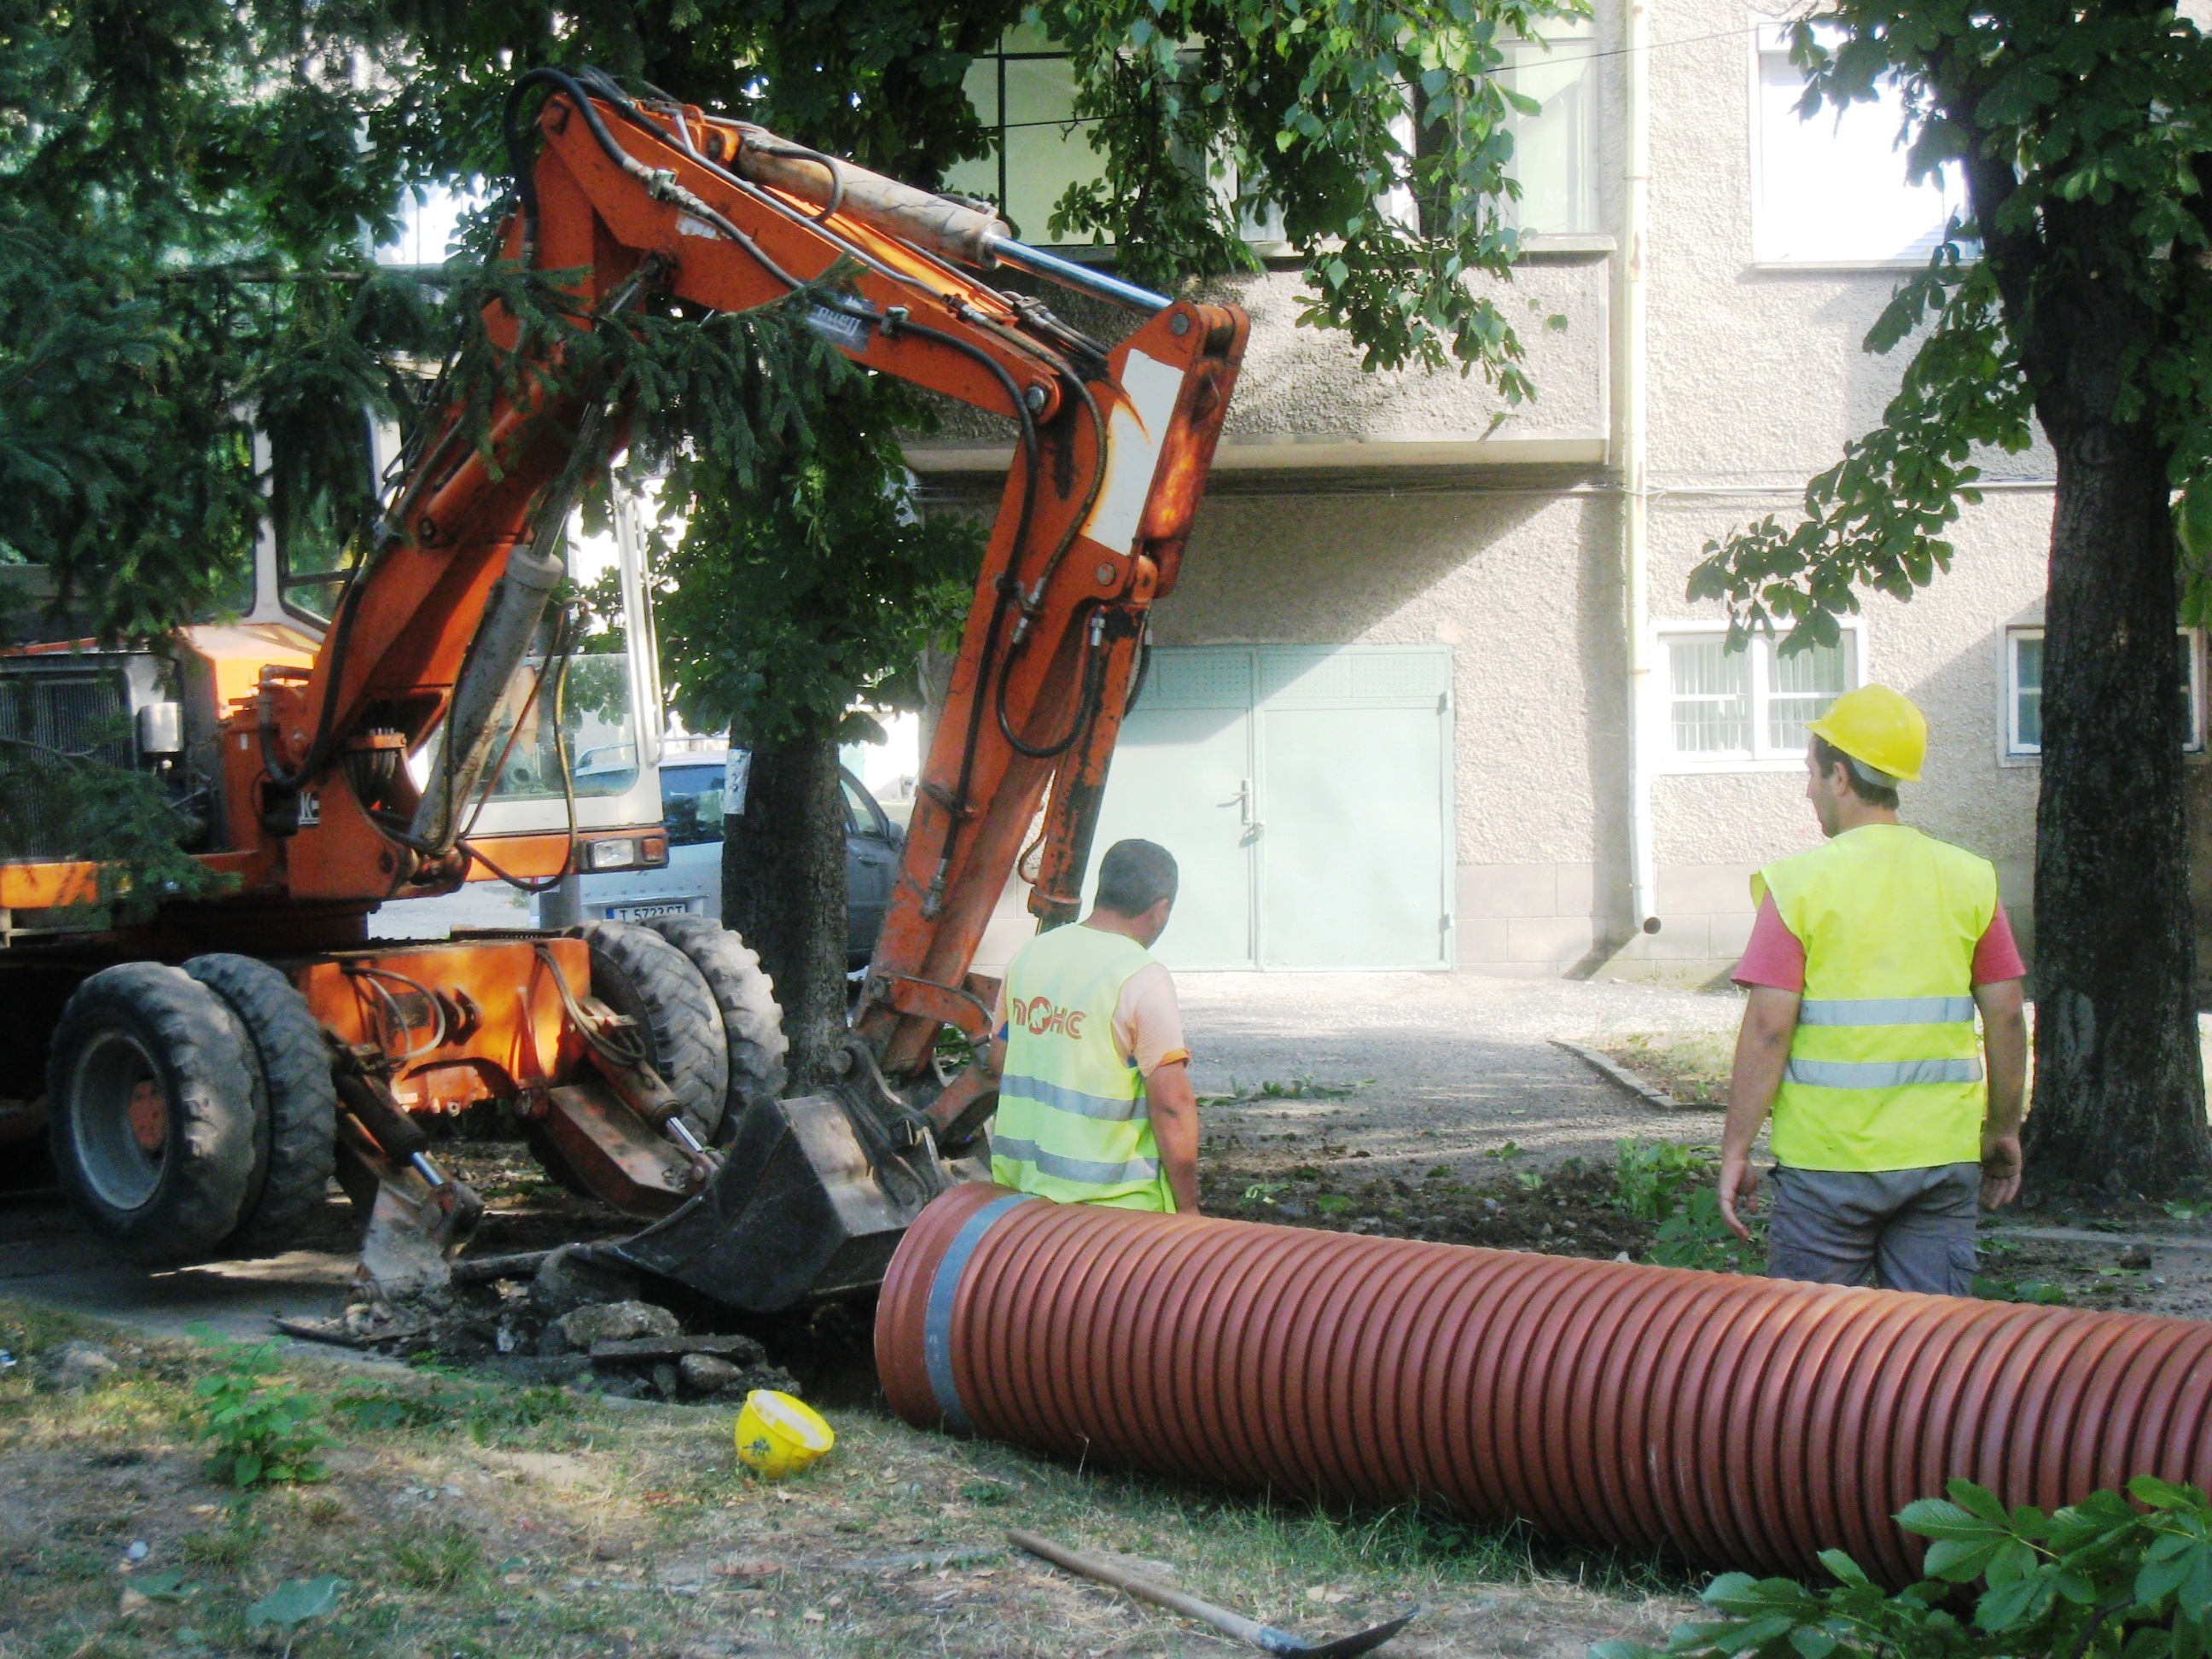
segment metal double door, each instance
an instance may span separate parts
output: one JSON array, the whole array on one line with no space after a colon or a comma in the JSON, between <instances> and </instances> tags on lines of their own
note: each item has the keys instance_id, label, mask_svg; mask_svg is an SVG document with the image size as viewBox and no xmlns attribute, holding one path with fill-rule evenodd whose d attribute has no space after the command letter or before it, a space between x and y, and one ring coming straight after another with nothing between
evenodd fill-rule
<instances>
[{"instance_id":1,"label":"metal double door","mask_svg":"<svg viewBox=\"0 0 2212 1659\"><path fill-rule=\"evenodd\" d=\"M1451 653L1446 647L1231 647L1157 650L1138 706L1125 723L1109 778L1092 864L1117 839L1135 836L1166 845L1181 865L1181 890L1173 920L1156 951L1173 969L1431 969L1451 966Z\"/></svg>"}]
</instances>

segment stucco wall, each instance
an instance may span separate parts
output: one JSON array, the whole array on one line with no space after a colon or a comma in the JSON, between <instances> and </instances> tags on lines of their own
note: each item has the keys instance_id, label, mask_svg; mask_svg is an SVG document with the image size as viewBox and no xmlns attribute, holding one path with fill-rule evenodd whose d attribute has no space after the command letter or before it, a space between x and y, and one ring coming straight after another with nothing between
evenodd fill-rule
<instances>
[{"instance_id":1,"label":"stucco wall","mask_svg":"<svg viewBox=\"0 0 2212 1659\"><path fill-rule=\"evenodd\" d=\"M1478 377L1365 374L1341 337L1296 325L1297 276L1287 269L1218 285L1253 313L1253 336L1212 493L1200 518L1180 588L1155 613L1161 644L1447 642L1455 652L1459 963L1491 972L1596 971L1708 980L1733 963L1750 925L1749 871L1816 837L1799 769L1655 777L1651 793L1661 932L1615 948L1626 931L1627 759L1620 495L1601 466L1510 447L1607 434L1611 253L1590 246L1541 252L1521 266L1505 304L1526 342L1541 397L1496 430L1497 447L1394 471L1390 447L1483 440L1499 405ZM1652 626L1719 616L1683 592L1706 541L1767 515L1793 520L1803 483L1879 421L1908 353L1870 357L1862 345L1902 271L1759 268L1753 259L1753 36L1736 0L1662 0L1651 11L1652 180L1649 240L1649 611ZM1954 526L1954 568L1908 602L1865 596L1863 672L1912 695L1932 721L1927 781L1906 793L1907 819L1994 859L2024 939L2032 883L2035 766L2002 761L1999 702L2005 626L2038 619L2049 527L2051 456L2043 447L1984 458L1988 476L2004 482ZM1618 62L1602 64L1599 177L1608 222L1617 223L1621 165ZM2212 764L2192 768L2197 832L2212 853ZM939 446L1006 439L973 421L954 423ZM1645 719L1663 705L1665 658L1655 651ZM1599 6L1600 46L1619 44L1618 4ZM1540 326L1554 311L1569 318L1565 333Z\"/></svg>"},{"instance_id":2,"label":"stucco wall","mask_svg":"<svg viewBox=\"0 0 2212 1659\"><path fill-rule=\"evenodd\" d=\"M1602 619L1619 608L1618 580L1606 553L1605 497L1549 492L1314 493L1284 490L1212 498L1203 508L1177 590L1154 609L1155 640L1166 647L1237 643L1447 644L1454 648L1459 860L1462 864L1591 860L1599 799L1620 763L1618 717L1606 705L1620 656Z\"/></svg>"}]
</instances>

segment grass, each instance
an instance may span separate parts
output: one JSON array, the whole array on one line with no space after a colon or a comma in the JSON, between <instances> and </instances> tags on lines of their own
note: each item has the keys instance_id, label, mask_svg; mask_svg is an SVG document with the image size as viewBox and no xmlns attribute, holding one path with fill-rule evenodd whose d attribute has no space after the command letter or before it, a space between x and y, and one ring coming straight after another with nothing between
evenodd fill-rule
<instances>
[{"instance_id":1,"label":"grass","mask_svg":"<svg viewBox=\"0 0 2212 1659\"><path fill-rule=\"evenodd\" d=\"M1599 1041L1595 1045L1611 1058L1666 1092L1682 1105L1724 1109L1735 1039L1733 1031L1692 1030L1634 1033Z\"/></svg>"},{"instance_id":2,"label":"grass","mask_svg":"<svg viewBox=\"0 0 2212 1659\"><path fill-rule=\"evenodd\" d=\"M1417 1508L1342 1511L1231 1497L924 1432L866 1410L835 1412L838 1449L803 1477L771 1487L735 1465L726 1413L629 1406L567 1395L494 1413L462 1405L479 1385L447 1376L365 1381L361 1370L287 1360L285 1382L322 1403L334 1435L327 1482L244 1496L212 1482L185 1428L192 1382L213 1361L204 1352L105 1334L0 1302L0 1347L27 1358L69 1334L92 1334L125 1360L114 1378L84 1395L38 1394L21 1364L0 1382L0 1653L5 1659L290 1650L295 1656L726 1653L732 1643L805 1655L1067 1654L1179 1651L1189 1627L1006 1550L1007 1526L1168 1565L1177 1586L1305 1634L1340 1633L1421 1601L1426 1629L1452 1651L1531 1650L1565 1635L1585 1644L1627 1629L1654 1636L1680 1613L1688 1581L1656 1559L1547 1547L1522 1525L1484 1528ZM246 1610L281 1587L330 1574L347 1581L335 1607L285 1632L249 1630ZM165 1593L131 1602L122 1553L133 1539L150 1544L138 1580ZM419 1410L344 1408L339 1400L415 1401Z\"/></svg>"}]
</instances>

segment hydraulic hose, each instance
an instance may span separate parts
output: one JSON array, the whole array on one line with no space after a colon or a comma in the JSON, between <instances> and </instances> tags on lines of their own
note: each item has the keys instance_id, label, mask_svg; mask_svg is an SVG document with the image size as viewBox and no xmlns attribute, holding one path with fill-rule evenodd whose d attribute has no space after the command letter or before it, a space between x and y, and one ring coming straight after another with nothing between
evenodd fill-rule
<instances>
[{"instance_id":1,"label":"hydraulic hose","mask_svg":"<svg viewBox=\"0 0 2212 1659\"><path fill-rule=\"evenodd\" d=\"M1241 1491L1381 1505L1435 1498L1485 1523L1524 1516L1558 1537L1591 1545L1673 1548L1700 1563L1757 1571L1819 1574L1818 1552L1838 1547L1891 1584L1915 1580L1924 1545L1894 1525L1895 1512L1959 1475L2047 1512L2142 1474L2212 1489L2212 1322L1819 1285L1047 1201L976 1183L940 1197L910 1227L891 1261L878 1308L875 1355L889 1402L905 1420Z\"/></svg>"}]
</instances>

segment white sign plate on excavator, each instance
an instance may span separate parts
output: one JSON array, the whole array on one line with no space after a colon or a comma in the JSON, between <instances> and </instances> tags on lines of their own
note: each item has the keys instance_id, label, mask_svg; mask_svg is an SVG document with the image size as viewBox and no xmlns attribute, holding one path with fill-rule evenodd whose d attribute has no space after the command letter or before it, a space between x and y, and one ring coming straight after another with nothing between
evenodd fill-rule
<instances>
[{"instance_id":1,"label":"white sign plate on excavator","mask_svg":"<svg viewBox=\"0 0 2212 1659\"><path fill-rule=\"evenodd\" d=\"M1181 370L1134 349L1128 354L1121 379L1127 401L1116 404L1109 416L1106 474L1099 495L1082 532L1091 540L1115 553L1127 553L1132 546L1151 492L1159 453L1184 379Z\"/></svg>"}]
</instances>

